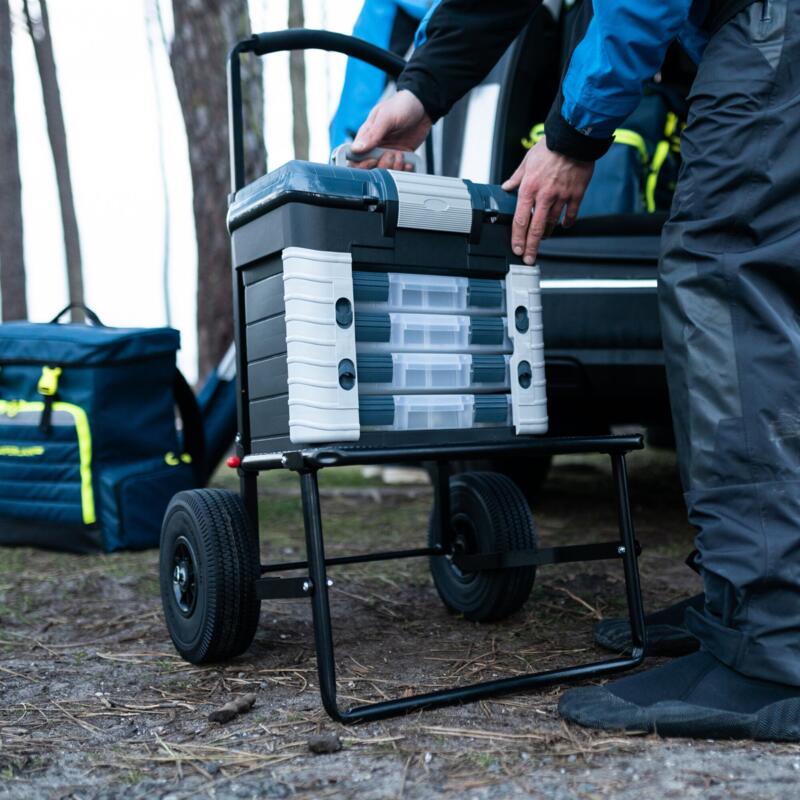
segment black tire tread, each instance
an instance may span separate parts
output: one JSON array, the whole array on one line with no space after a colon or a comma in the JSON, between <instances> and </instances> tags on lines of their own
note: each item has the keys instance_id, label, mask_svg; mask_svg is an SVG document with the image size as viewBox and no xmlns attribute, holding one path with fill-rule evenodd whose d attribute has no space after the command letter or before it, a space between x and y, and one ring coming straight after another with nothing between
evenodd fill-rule
<instances>
[{"instance_id":1,"label":"black tire tread","mask_svg":"<svg viewBox=\"0 0 800 800\"><path fill-rule=\"evenodd\" d=\"M201 641L191 653L183 651L175 643L183 657L197 664L224 661L244 652L253 641L260 614L260 604L256 592L255 583L260 574L260 565L255 536L251 532L249 520L239 495L221 489L201 489L182 492L174 497L165 517L165 528L173 512L182 509L191 518L199 546L203 548L206 570L203 585L207 601Z\"/></svg>"},{"instance_id":2,"label":"black tire tread","mask_svg":"<svg viewBox=\"0 0 800 800\"><path fill-rule=\"evenodd\" d=\"M496 472L469 472L453 476L450 483L451 493L463 487L480 497L492 522L493 547L502 552L536 548L538 543L536 526L523 492L515 482L507 476ZM536 571L535 566L501 570L486 570L479 575L486 588L486 599L478 609L460 608L446 587L439 585L441 567L432 562L432 571L437 590L446 606L451 610L473 621L487 622L501 620L520 609L527 600L534 583ZM435 517L432 517L430 537L433 538Z\"/></svg>"}]
</instances>

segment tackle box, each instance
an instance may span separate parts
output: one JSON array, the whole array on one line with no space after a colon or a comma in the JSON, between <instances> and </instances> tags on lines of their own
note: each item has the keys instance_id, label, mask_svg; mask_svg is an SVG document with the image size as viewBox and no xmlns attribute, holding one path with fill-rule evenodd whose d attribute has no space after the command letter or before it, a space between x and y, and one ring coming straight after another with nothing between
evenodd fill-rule
<instances>
[{"instance_id":1,"label":"tackle box","mask_svg":"<svg viewBox=\"0 0 800 800\"><path fill-rule=\"evenodd\" d=\"M241 393L247 398L239 429L253 455L283 452L301 445L355 442L367 447L508 441L509 437L546 433L547 414L538 268L520 264L510 251L510 229L515 199L497 187L454 178L378 170L363 170L293 161L244 187L231 198L228 218L236 273Z\"/></svg>"}]
</instances>

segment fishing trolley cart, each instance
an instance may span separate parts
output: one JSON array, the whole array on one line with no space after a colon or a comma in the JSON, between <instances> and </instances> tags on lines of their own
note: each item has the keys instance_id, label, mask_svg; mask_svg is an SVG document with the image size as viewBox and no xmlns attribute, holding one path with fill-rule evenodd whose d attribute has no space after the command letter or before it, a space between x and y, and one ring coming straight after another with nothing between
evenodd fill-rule
<instances>
[{"instance_id":1,"label":"fishing trolley cart","mask_svg":"<svg viewBox=\"0 0 800 800\"><path fill-rule=\"evenodd\" d=\"M538 269L521 264L510 252L510 227L516 199L496 186L432 175L291 162L245 186L240 57L313 47L360 58L396 78L405 61L359 39L323 31L295 30L255 35L235 46L228 62L232 184L228 221L232 242L238 390L237 455L231 460L240 475L240 493L201 489L177 494L167 511L162 529L160 581L168 628L179 654L194 664L226 660L246 651L255 635L262 599L307 598L311 603L321 698L328 715L341 722L375 719L422 708L477 699L578 678L596 677L639 665L644 653L644 622L624 454L643 446L640 436L548 437ZM472 621L500 620L520 608L531 592L536 566L611 558L622 560L634 648L631 656L372 703L345 710L338 706L329 600L329 566L428 556L434 581L444 605ZM427 547L326 558L317 478L319 470L340 465L433 462L435 503ZM494 472L451 473L451 461L600 452L611 458L620 532L616 541L538 549L535 526L524 494L508 476ZM261 470L288 469L299 475L306 539L306 561L261 564L256 481ZM277 577L288 571L302 571L301 577Z\"/></svg>"}]
</instances>

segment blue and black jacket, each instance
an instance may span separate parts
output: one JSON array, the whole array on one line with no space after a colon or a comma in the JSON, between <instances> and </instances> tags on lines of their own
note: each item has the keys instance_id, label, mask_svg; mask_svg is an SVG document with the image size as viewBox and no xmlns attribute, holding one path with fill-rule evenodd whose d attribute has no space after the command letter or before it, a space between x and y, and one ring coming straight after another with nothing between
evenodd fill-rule
<instances>
[{"instance_id":1,"label":"blue and black jacket","mask_svg":"<svg viewBox=\"0 0 800 800\"><path fill-rule=\"evenodd\" d=\"M575 41L560 92L545 124L547 147L580 160L597 160L613 143L613 131L627 118L641 100L643 83L653 77L661 67L668 46L676 40L697 63L710 36L752 0L585 0L588 7L587 23ZM434 121L484 78L542 3L538 0L442 0L424 17L416 38L417 49L398 81L398 89L408 89L418 97Z\"/></svg>"},{"instance_id":2,"label":"blue and black jacket","mask_svg":"<svg viewBox=\"0 0 800 800\"><path fill-rule=\"evenodd\" d=\"M412 44L420 21L438 0L365 0L353 30L353 35L405 57ZM349 58L347 64L344 83L338 108L331 122L329 131L331 148L352 140L374 105L378 103L386 86L387 78L382 71L357 59Z\"/></svg>"}]
</instances>

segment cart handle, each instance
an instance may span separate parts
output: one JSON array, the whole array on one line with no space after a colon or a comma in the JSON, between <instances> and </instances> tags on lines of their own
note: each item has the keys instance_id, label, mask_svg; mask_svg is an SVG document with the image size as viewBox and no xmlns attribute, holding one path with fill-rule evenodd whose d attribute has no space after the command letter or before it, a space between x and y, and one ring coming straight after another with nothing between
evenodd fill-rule
<instances>
[{"instance_id":1,"label":"cart handle","mask_svg":"<svg viewBox=\"0 0 800 800\"><path fill-rule=\"evenodd\" d=\"M383 71L393 78L397 78L407 64L404 59L384 49L356 37L322 30L304 29L291 29L257 34L237 43L230 52L228 63L228 88L229 138L232 189L234 193L244 186L244 163L243 124L240 57L242 53L251 53L257 56L263 56L272 53L293 50L320 49L330 52L337 52L363 61Z\"/></svg>"}]
</instances>

